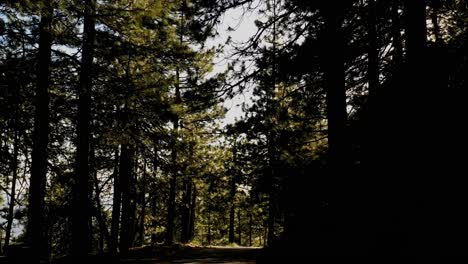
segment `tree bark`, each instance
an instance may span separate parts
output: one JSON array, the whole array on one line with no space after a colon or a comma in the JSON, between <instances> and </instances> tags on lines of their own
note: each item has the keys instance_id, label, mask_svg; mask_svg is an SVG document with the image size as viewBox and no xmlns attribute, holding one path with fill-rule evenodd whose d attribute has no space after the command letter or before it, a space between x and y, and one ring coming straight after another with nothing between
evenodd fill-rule
<instances>
[{"instance_id":1,"label":"tree bark","mask_svg":"<svg viewBox=\"0 0 468 264\"><path fill-rule=\"evenodd\" d=\"M47 174L47 167L48 153L47 148L48 144L49 124L49 96L48 91L50 84L50 72L51 60L52 34L53 9L47 0L44 9L43 7L39 29L39 49L37 71L37 79L35 101L35 110L33 136L33 141L32 162L29 195L27 230L28 243L31 249L32 258L36 264L41 259L46 259L45 250L43 226L44 224L44 209L45 185Z\"/></svg>"},{"instance_id":2,"label":"tree bark","mask_svg":"<svg viewBox=\"0 0 468 264\"><path fill-rule=\"evenodd\" d=\"M190 207L190 215L189 234L189 241L193 240L195 232L195 223L196 211L195 213L196 208L196 204L197 190L194 182L193 185L192 190L193 188L192 195L192 199Z\"/></svg>"},{"instance_id":3,"label":"tree bark","mask_svg":"<svg viewBox=\"0 0 468 264\"><path fill-rule=\"evenodd\" d=\"M230 195L230 199L231 203L229 217L229 243L234 243L235 238L234 231L235 210L235 204L236 186L236 182L234 178L236 176L232 175L231 184Z\"/></svg>"},{"instance_id":4,"label":"tree bark","mask_svg":"<svg viewBox=\"0 0 468 264\"><path fill-rule=\"evenodd\" d=\"M111 239L110 241L109 250L112 255L116 255L119 242L118 236L119 232L120 219L121 205L121 193L120 174L119 170L120 162L119 152L118 147L115 151L114 157L113 188L113 200L112 211L111 234Z\"/></svg>"},{"instance_id":5,"label":"tree bark","mask_svg":"<svg viewBox=\"0 0 468 264\"><path fill-rule=\"evenodd\" d=\"M91 206L89 188L90 181L89 160L89 147L91 108L92 78L92 73L95 33L95 20L94 16L95 10L95 4L94 0L86 0L85 5L83 40L82 57L79 88L78 93L78 109L76 166L75 172L74 197L72 220L72 244L71 249L72 255L78 258L86 256L91 249L90 240L90 228L89 223Z\"/></svg>"},{"instance_id":6,"label":"tree bark","mask_svg":"<svg viewBox=\"0 0 468 264\"><path fill-rule=\"evenodd\" d=\"M174 113L173 122L173 136L171 140L171 157L172 173L170 181L170 186L168 202L168 208L166 228L166 233L165 244L169 245L173 244L175 212L177 184L178 172L177 155L178 157L177 148L177 141L179 125L179 118L177 114L178 113ZM179 104L181 101L179 82L180 78L179 74L179 70L176 71L177 79L175 95L175 104Z\"/></svg>"},{"instance_id":7,"label":"tree bark","mask_svg":"<svg viewBox=\"0 0 468 264\"><path fill-rule=\"evenodd\" d=\"M182 227L181 234L181 243L187 243L189 242L190 232L190 225L191 221L190 219L191 211L192 189L192 184L191 180L188 175L186 175L184 183L184 189L182 209L182 216L181 223Z\"/></svg>"},{"instance_id":8,"label":"tree bark","mask_svg":"<svg viewBox=\"0 0 468 264\"><path fill-rule=\"evenodd\" d=\"M377 18L376 5L375 0L369 0L368 7L368 21L367 25L368 29L368 81L369 85L368 89L370 97L374 97L374 95L379 86L379 53L377 27Z\"/></svg>"},{"instance_id":9,"label":"tree bark","mask_svg":"<svg viewBox=\"0 0 468 264\"><path fill-rule=\"evenodd\" d=\"M144 158L143 165L142 181L141 198L141 210L139 228L139 246L143 246L144 242L145 232L145 228L144 223L145 225L146 207L146 202L147 204L146 197L146 185L147 181L146 166L146 158Z\"/></svg>"},{"instance_id":10,"label":"tree bark","mask_svg":"<svg viewBox=\"0 0 468 264\"><path fill-rule=\"evenodd\" d=\"M8 248L10 240L11 232L14 216L14 211L16 195L16 184L17 178L18 164L19 132L19 87L18 85L15 97L15 101L14 120L13 124L14 128L14 136L13 134L14 140L13 145L12 174L12 178L9 207L8 210L7 225L5 233L5 240L4 247ZM0 249L1 252L1 246Z\"/></svg>"},{"instance_id":11,"label":"tree bark","mask_svg":"<svg viewBox=\"0 0 468 264\"><path fill-rule=\"evenodd\" d=\"M122 195L122 214L121 219L120 240L120 244L119 248L122 255L126 255L129 249L132 245L133 240L132 233L133 226L132 215L132 196L131 192L132 176L132 167L133 148L128 145L122 145L120 160L120 166L119 170L120 174L120 180Z\"/></svg>"},{"instance_id":12,"label":"tree bark","mask_svg":"<svg viewBox=\"0 0 468 264\"><path fill-rule=\"evenodd\" d=\"M242 234L241 217L241 209L239 206L237 214L238 218L238 245L241 245L242 243Z\"/></svg>"},{"instance_id":13,"label":"tree bark","mask_svg":"<svg viewBox=\"0 0 468 264\"><path fill-rule=\"evenodd\" d=\"M324 73L326 95L328 127L328 141L329 167L340 167L345 164L346 150L346 142L345 133L347 117L346 102L345 76L344 53L344 39L342 29L342 12L340 5L335 9L333 4L327 2L321 9L325 21L323 35L323 52L322 65Z\"/></svg>"},{"instance_id":14,"label":"tree bark","mask_svg":"<svg viewBox=\"0 0 468 264\"><path fill-rule=\"evenodd\" d=\"M252 208L251 209L249 213L249 246L252 247L252 236L253 223Z\"/></svg>"},{"instance_id":15,"label":"tree bark","mask_svg":"<svg viewBox=\"0 0 468 264\"><path fill-rule=\"evenodd\" d=\"M97 171L95 167L96 166L95 161L95 154L94 143L91 143L90 148L90 163L92 167L91 170L93 177L94 186L95 200L96 205L95 214L99 227L99 253L103 255L105 244L104 246L105 241L109 247L110 243L110 235L108 229L106 225L106 218L103 214L103 210L100 198L100 193L101 195L99 184L99 180L97 176Z\"/></svg>"},{"instance_id":16,"label":"tree bark","mask_svg":"<svg viewBox=\"0 0 468 264\"><path fill-rule=\"evenodd\" d=\"M396 65L400 65L402 61L403 55L403 51L401 37L401 31L402 29L400 23L400 16L399 12L400 4L399 6L400 1L396 0L392 1L391 2L391 9L392 31L392 35L393 53L392 51L393 57L393 64Z\"/></svg>"},{"instance_id":17,"label":"tree bark","mask_svg":"<svg viewBox=\"0 0 468 264\"><path fill-rule=\"evenodd\" d=\"M432 10L431 15L431 20L433 27L433 33L435 41L438 44L442 42L442 39L440 31L439 18L438 20L440 5L440 0L432 0L431 3Z\"/></svg>"},{"instance_id":18,"label":"tree bark","mask_svg":"<svg viewBox=\"0 0 468 264\"><path fill-rule=\"evenodd\" d=\"M416 66L420 63L423 58L425 52L427 39L426 11L426 0L414 0L412 1L405 1L405 10L406 32L406 58L409 66Z\"/></svg>"}]
</instances>

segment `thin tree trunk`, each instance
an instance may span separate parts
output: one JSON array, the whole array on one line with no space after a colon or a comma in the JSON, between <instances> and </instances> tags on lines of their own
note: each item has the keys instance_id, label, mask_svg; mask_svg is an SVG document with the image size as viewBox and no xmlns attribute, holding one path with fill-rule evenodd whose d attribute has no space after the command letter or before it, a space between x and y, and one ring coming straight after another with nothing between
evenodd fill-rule
<instances>
[{"instance_id":1,"label":"thin tree trunk","mask_svg":"<svg viewBox=\"0 0 468 264\"><path fill-rule=\"evenodd\" d=\"M177 184L178 171L177 158L178 155L177 150L177 140L179 125L179 119L177 115L178 114L174 114L173 123L173 137L171 140L171 155L172 173L170 181L170 186L168 202L168 208L166 228L166 235L165 244L169 245L173 244L174 228L175 213ZM175 103L177 104L181 102L180 90L179 83L176 83L176 89L175 94L176 98ZM177 71L177 81L180 78L178 69Z\"/></svg>"},{"instance_id":2,"label":"thin tree trunk","mask_svg":"<svg viewBox=\"0 0 468 264\"><path fill-rule=\"evenodd\" d=\"M249 246L252 247L252 236L253 220L252 211L250 211L249 214Z\"/></svg>"},{"instance_id":3,"label":"thin tree trunk","mask_svg":"<svg viewBox=\"0 0 468 264\"><path fill-rule=\"evenodd\" d=\"M169 245L173 244L174 232L174 224L175 216L176 200L178 168L177 163L177 141L179 126L179 120L178 113L174 113L173 122L173 137L171 141L171 155L172 173L170 181L170 186L168 204L168 208L166 228L166 233L165 244ZM180 87L180 70L177 66L176 71L175 96L174 104L179 104L183 101L181 100ZM183 42L184 33L185 13L186 1L184 0L183 5L183 10L181 11L180 22L180 28L179 41L181 45Z\"/></svg>"},{"instance_id":4,"label":"thin tree trunk","mask_svg":"<svg viewBox=\"0 0 468 264\"><path fill-rule=\"evenodd\" d=\"M399 6L400 1L396 0L392 1L391 2L392 6L391 7L392 32L393 54L393 63L396 65L400 65L402 61L403 55L403 51L401 37L401 30L399 10L400 4Z\"/></svg>"},{"instance_id":5,"label":"thin tree trunk","mask_svg":"<svg viewBox=\"0 0 468 264\"><path fill-rule=\"evenodd\" d=\"M433 27L433 32L434 38L436 43L441 43L442 41L442 39L440 31L440 27L438 18L440 6L440 0L432 0L431 3L432 10L431 15L431 20Z\"/></svg>"},{"instance_id":6,"label":"thin tree trunk","mask_svg":"<svg viewBox=\"0 0 468 264\"><path fill-rule=\"evenodd\" d=\"M267 226L266 231L267 229L266 240L266 244L270 246L273 242L275 237L275 211L276 213L275 206L275 200L274 196L272 192L271 191L269 195L268 210L268 215Z\"/></svg>"},{"instance_id":7,"label":"thin tree trunk","mask_svg":"<svg viewBox=\"0 0 468 264\"><path fill-rule=\"evenodd\" d=\"M152 221L151 225L154 231L156 229L157 225L156 217L157 215L157 200L156 196L153 192L155 192L156 188L153 187L151 190L152 193L151 193L150 197L151 201L151 207ZM158 162L157 145L155 141L154 146L154 153L153 164L154 178L155 180L157 176L158 166Z\"/></svg>"},{"instance_id":8,"label":"thin tree trunk","mask_svg":"<svg viewBox=\"0 0 468 264\"><path fill-rule=\"evenodd\" d=\"M277 135L273 131L273 129L270 129L267 136L268 146L268 150L269 173L270 173L268 181L269 196L268 207L268 232L267 236L268 238L267 242L270 246L275 237L275 219L276 209L275 211L276 203L275 197L276 185L276 178L277 168L276 149ZM273 41L272 50L273 48L272 57L272 86L271 91L268 95L268 99L267 106L270 113L276 114L276 108L275 104L273 100L277 84L277 38L277 26L275 21L273 24ZM277 15L277 1L275 0L273 2L273 17L276 22Z\"/></svg>"},{"instance_id":9,"label":"thin tree trunk","mask_svg":"<svg viewBox=\"0 0 468 264\"><path fill-rule=\"evenodd\" d=\"M146 169L146 159L144 156L144 161L142 177L143 177L142 181L141 200L141 211L139 229L139 244L141 247L144 243L145 232L145 228L144 223L145 225L146 207L146 184L147 180Z\"/></svg>"},{"instance_id":10,"label":"thin tree trunk","mask_svg":"<svg viewBox=\"0 0 468 264\"><path fill-rule=\"evenodd\" d=\"M133 148L128 145L122 145L120 161L120 166L119 170L120 174L120 180L122 195L122 214L121 218L120 241L120 253L123 255L127 254L129 249L132 245L132 233L133 226L132 217L132 196L131 192L132 174L132 164Z\"/></svg>"},{"instance_id":11,"label":"thin tree trunk","mask_svg":"<svg viewBox=\"0 0 468 264\"><path fill-rule=\"evenodd\" d=\"M187 243L189 242L190 232L190 222L191 224L190 216L192 192L192 184L190 179L188 175L187 175L185 179L184 186L183 202L182 207L182 216L181 223L182 227L181 234L181 243Z\"/></svg>"},{"instance_id":12,"label":"thin tree trunk","mask_svg":"<svg viewBox=\"0 0 468 264\"><path fill-rule=\"evenodd\" d=\"M13 172L9 206L8 210L7 225L5 233L5 239L4 248L8 248L10 240L11 232L14 216L14 211L16 195L16 186L18 166L18 151L19 137L18 133L19 125L18 119L19 111L19 91L17 91L16 97L14 117L14 134L13 151L12 170ZM0 249L1 252L1 246Z\"/></svg>"},{"instance_id":13,"label":"thin tree trunk","mask_svg":"<svg viewBox=\"0 0 468 264\"><path fill-rule=\"evenodd\" d=\"M86 0L85 7L82 57L79 89L78 94L78 111L76 165L75 175L74 198L72 221L72 244L71 253L76 257L83 257L91 250L90 239L90 229L89 222L91 205L90 200L89 185L90 181L89 162L89 143L90 131L91 109L92 77L92 73L95 32L95 20L94 16L95 10L95 4L94 0Z\"/></svg>"},{"instance_id":14,"label":"thin tree trunk","mask_svg":"<svg viewBox=\"0 0 468 264\"><path fill-rule=\"evenodd\" d=\"M370 97L374 95L379 86L379 55L377 33L377 22L376 5L375 0L369 0L368 7L368 43L369 47L368 54L368 78L369 86L368 88Z\"/></svg>"},{"instance_id":15,"label":"thin tree trunk","mask_svg":"<svg viewBox=\"0 0 468 264\"><path fill-rule=\"evenodd\" d=\"M207 239L208 245L211 245L211 212L208 212L208 226Z\"/></svg>"},{"instance_id":16,"label":"thin tree trunk","mask_svg":"<svg viewBox=\"0 0 468 264\"><path fill-rule=\"evenodd\" d=\"M238 217L238 245L241 245L242 243L242 236L241 238L242 233L241 216L241 209L239 206L238 211L238 215L237 213Z\"/></svg>"},{"instance_id":17,"label":"thin tree trunk","mask_svg":"<svg viewBox=\"0 0 468 264\"><path fill-rule=\"evenodd\" d=\"M121 207L121 190L119 166L120 166L119 149L118 151L118 147L115 151L113 179L114 180L113 187L113 200L112 213L111 234L111 238L109 248L109 250L112 255L116 255L119 242L118 236L119 232L120 217Z\"/></svg>"},{"instance_id":18,"label":"thin tree trunk","mask_svg":"<svg viewBox=\"0 0 468 264\"><path fill-rule=\"evenodd\" d=\"M53 9L47 0L42 12L39 28L40 33L39 42L39 48L37 72L37 83L35 99L35 112L34 121L32 163L30 183L27 230L28 243L31 249L32 258L36 264L42 258L46 258L44 249L45 247L43 234L45 185L47 173L47 165L48 153L47 148L48 144L49 124L49 96L48 91L50 84L50 72L51 60L52 32Z\"/></svg>"},{"instance_id":19,"label":"thin tree trunk","mask_svg":"<svg viewBox=\"0 0 468 264\"><path fill-rule=\"evenodd\" d=\"M235 238L234 237L234 229L235 209L235 202L236 188L236 184L235 177L236 176L232 175L231 184L230 197L231 207L230 205L229 222L229 243L234 243Z\"/></svg>"},{"instance_id":20,"label":"thin tree trunk","mask_svg":"<svg viewBox=\"0 0 468 264\"><path fill-rule=\"evenodd\" d=\"M103 214L103 210L100 198L100 193L99 181L97 175L97 171L95 168L96 164L95 163L95 155L94 142L90 146L90 164L93 166L91 170L92 171L94 186L95 195L96 211L95 209L96 214L96 218L98 222L99 228L99 252L100 254L104 253L104 241L110 246L110 235L108 230L106 226L106 220Z\"/></svg>"},{"instance_id":21,"label":"thin tree trunk","mask_svg":"<svg viewBox=\"0 0 468 264\"><path fill-rule=\"evenodd\" d=\"M195 230L195 223L196 211L195 213L196 207L197 190L194 182L192 187L193 191L190 211L190 216L189 235L189 241L190 241L194 238Z\"/></svg>"}]
</instances>

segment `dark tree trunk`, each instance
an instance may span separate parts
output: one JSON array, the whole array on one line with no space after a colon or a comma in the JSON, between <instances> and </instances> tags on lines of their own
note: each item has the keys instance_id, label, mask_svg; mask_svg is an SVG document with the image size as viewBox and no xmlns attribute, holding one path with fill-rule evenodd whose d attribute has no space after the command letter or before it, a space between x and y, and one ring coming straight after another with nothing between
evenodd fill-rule
<instances>
[{"instance_id":1,"label":"dark tree trunk","mask_svg":"<svg viewBox=\"0 0 468 264\"><path fill-rule=\"evenodd\" d=\"M165 244L169 245L173 244L174 232L175 209L176 205L176 198L177 184L178 172L177 155L178 157L177 148L177 141L179 125L179 118L176 113L174 113L173 122L173 136L171 140L171 159L172 173L170 181L170 186L168 201L168 207L166 229L166 233ZM179 83L176 84L175 99L175 104L179 104L181 101L181 99ZM177 70L177 82L180 79L179 70Z\"/></svg>"},{"instance_id":2,"label":"dark tree trunk","mask_svg":"<svg viewBox=\"0 0 468 264\"><path fill-rule=\"evenodd\" d=\"M440 31L439 18L438 20L440 5L441 5L440 0L431 0L431 5L432 9L431 16L431 20L433 27L433 35L436 43L438 43L438 44L442 42L442 39Z\"/></svg>"},{"instance_id":3,"label":"dark tree trunk","mask_svg":"<svg viewBox=\"0 0 468 264\"><path fill-rule=\"evenodd\" d=\"M120 175L119 168L120 164L119 151L117 148L115 151L113 179L113 202L112 211L111 234L111 238L109 248L109 250L112 255L116 255L119 242L118 236L119 232L120 219L121 205L121 192Z\"/></svg>"},{"instance_id":4,"label":"dark tree trunk","mask_svg":"<svg viewBox=\"0 0 468 264\"><path fill-rule=\"evenodd\" d=\"M131 188L132 180L132 172L133 168L132 164L133 152L133 148L128 145L122 145L120 160L120 166L119 170L120 174L120 185L122 193L122 214L121 218L120 239L120 253L123 255L127 254L129 249L132 245L133 239L133 227L134 223L132 220L132 192Z\"/></svg>"},{"instance_id":5,"label":"dark tree trunk","mask_svg":"<svg viewBox=\"0 0 468 264\"><path fill-rule=\"evenodd\" d=\"M7 222L7 226L5 232L5 241L4 246L6 249L9 245L12 227L14 216L14 211L16 195L16 184L17 178L18 164L19 132L19 87L18 85L15 97L15 105L13 125L14 127L14 133L13 138L14 136L13 149L12 170L13 174L12 177L12 181L8 211ZM1 246L0 249L1 252Z\"/></svg>"},{"instance_id":6,"label":"dark tree trunk","mask_svg":"<svg viewBox=\"0 0 468 264\"><path fill-rule=\"evenodd\" d=\"M239 206L237 214L238 218L238 245L241 245L242 243L242 232L241 213L241 209Z\"/></svg>"},{"instance_id":7,"label":"dark tree trunk","mask_svg":"<svg viewBox=\"0 0 468 264\"><path fill-rule=\"evenodd\" d=\"M253 223L252 208L251 211L249 213L249 245L251 248L252 244L252 236Z\"/></svg>"},{"instance_id":8,"label":"dark tree trunk","mask_svg":"<svg viewBox=\"0 0 468 264\"><path fill-rule=\"evenodd\" d=\"M235 233L234 229L235 213L235 202L236 190L236 186L235 175L232 175L230 193L230 201L231 203L229 217L229 243L234 243L235 237L234 233Z\"/></svg>"},{"instance_id":9,"label":"dark tree trunk","mask_svg":"<svg viewBox=\"0 0 468 264\"><path fill-rule=\"evenodd\" d=\"M140 198L141 204L141 210L139 228L139 246L143 246L144 242L145 232L145 227L146 207L146 202L147 204L146 197L146 190L147 192L146 186L147 182L146 165L146 158L144 157L143 165L142 182L141 195L140 193L141 200Z\"/></svg>"},{"instance_id":10,"label":"dark tree trunk","mask_svg":"<svg viewBox=\"0 0 468 264\"><path fill-rule=\"evenodd\" d=\"M405 10L406 32L406 58L408 63L410 67L415 66L422 62L423 56L425 52L427 37L426 14L426 0L414 0L412 1L405 1Z\"/></svg>"},{"instance_id":11,"label":"dark tree trunk","mask_svg":"<svg viewBox=\"0 0 468 264\"><path fill-rule=\"evenodd\" d=\"M39 28L40 33L39 42L39 49L37 71L37 83L35 99L35 108L33 140L32 162L30 183L27 231L28 243L31 248L32 257L36 263L41 259L46 258L45 246L43 232L44 221L43 217L44 209L45 185L47 173L47 167L48 153L47 148L48 144L49 124L49 97L48 90L50 83L51 50L52 42L52 30L53 8L47 3L43 10Z\"/></svg>"},{"instance_id":12,"label":"dark tree trunk","mask_svg":"<svg viewBox=\"0 0 468 264\"><path fill-rule=\"evenodd\" d=\"M181 226L182 224L181 237L181 243L188 243L190 239L190 230L191 218L190 220L191 212L192 188L192 183L190 177L191 176L186 176L184 184L184 192L183 196L182 213Z\"/></svg>"},{"instance_id":13,"label":"dark tree trunk","mask_svg":"<svg viewBox=\"0 0 468 264\"><path fill-rule=\"evenodd\" d=\"M392 1L391 2L391 11L392 29L393 59L394 66L395 65L400 65L402 61L403 56L403 52L401 36L401 30L402 30L400 22L400 16L399 11L400 5L400 1L396 0Z\"/></svg>"},{"instance_id":14,"label":"dark tree trunk","mask_svg":"<svg viewBox=\"0 0 468 264\"><path fill-rule=\"evenodd\" d=\"M211 212L208 212L208 226L207 239L208 245L211 245L211 238L212 240L211 231Z\"/></svg>"},{"instance_id":15,"label":"dark tree trunk","mask_svg":"<svg viewBox=\"0 0 468 264\"><path fill-rule=\"evenodd\" d=\"M155 187L152 187L150 196L151 202L151 210L152 220L153 218L151 225L154 231L157 226L158 223L157 223L156 219L157 215L157 197L155 193L156 189ZM153 175L154 179L156 179L157 175L159 161L158 163L158 160L157 145L155 141L154 146L154 151L153 166L153 170L154 174Z\"/></svg>"},{"instance_id":16,"label":"dark tree trunk","mask_svg":"<svg viewBox=\"0 0 468 264\"><path fill-rule=\"evenodd\" d=\"M94 143L91 143L90 148L90 165L92 166L91 170L91 174L93 177L95 197L95 201L96 205L95 214L99 227L99 253L103 255L105 244L104 246L105 241L109 247L110 243L110 235L106 223L107 222L103 213L103 210L100 198L101 191L99 185L99 180L98 180L96 167Z\"/></svg>"},{"instance_id":17,"label":"dark tree trunk","mask_svg":"<svg viewBox=\"0 0 468 264\"><path fill-rule=\"evenodd\" d=\"M345 133L347 117L346 102L345 76L344 53L344 39L342 29L342 16L341 3L335 8L334 4L327 2L321 9L325 21L323 35L323 52L322 65L324 74L326 94L328 129L328 143L329 167L340 167L345 164L346 152L346 142Z\"/></svg>"},{"instance_id":18,"label":"dark tree trunk","mask_svg":"<svg viewBox=\"0 0 468 264\"><path fill-rule=\"evenodd\" d=\"M195 223L196 211L195 213L196 208L196 204L197 192L196 187L194 182L193 185L192 190L193 188L190 207L190 214L189 233L189 241L190 241L194 238L195 230Z\"/></svg>"},{"instance_id":19,"label":"dark tree trunk","mask_svg":"<svg viewBox=\"0 0 468 264\"><path fill-rule=\"evenodd\" d=\"M89 223L91 206L89 188L90 181L89 160L89 143L90 131L91 109L92 75L93 58L95 34L95 20L94 16L95 8L95 4L94 0L87 0L85 8L82 56L80 79L78 94L78 110L76 163L74 192L74 198L72 220L72 254L76 257L83 257L91 250L90 239L90 228Z\"/></svg>"},{"instance_id":20,"label":"dark tree trunk","mask_svg":"<svg viewBox=\"0 0 468 264\"><path fill-rule=\"evenodd\" d=\"M368 88L369 94L372 98L379 86L379 48L378 44L377 23L377 18L376 5L375 0L369 0L368 7L368 21L367 25L368 29L368 73L367 71L368 77L369 86Z\"/></svg>"},{"instance_id":21,"label":"dark tree trunk","mask_svg":"<svg viewBox=\"0 0 468 264\"><path fill-rule=\"evenodd\" d=\"M267 229L266 241L266 245L270 245L274 242L275 234L275 217L276 213L275 206L276 208L275 198L273 192L271 191L269 195L268 210L268 215L267 226L266 231Z\"/></svg>"}]
</instances>

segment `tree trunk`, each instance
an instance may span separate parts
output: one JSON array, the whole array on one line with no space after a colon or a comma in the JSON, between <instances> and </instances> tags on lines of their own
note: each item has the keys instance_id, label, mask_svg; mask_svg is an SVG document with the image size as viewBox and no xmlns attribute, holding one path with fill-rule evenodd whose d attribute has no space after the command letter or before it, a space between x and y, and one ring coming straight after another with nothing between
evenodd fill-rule
<instances>
[{"instance_id":1,"label":"tree trunk","mask_svg":"<svg viewBox=\"0 0 468 264\"><path fill-rule=\"evenodd\" d=\"M189 235L189 241L193 240L195 232L195 223L196 211L195 213L196 208L196 204L197 190L194 182L193 184L192 199L190 207L190 216Z\"/></svg>"},{"instance_id":2,"label":"tree trunk","mask_svg":"<svg viewBox=\"0 0 468 264\"><path fill-rule=\"evenodd\" d=\"M423 58L425 51L427 39L426 12L426 0L414 0L412 1L405 1L405 10L406 32L406 58L409 66L416 66L420 63Z\"/></svg>"},{"instance_id":3,"label":"tree trunk","mask_svg":"<svg viewBox=\"0 0 468 264\"><path fill-rule=\"evenodd\" d=\"M174 228L175 213L176 199L178 168L177 159L177 141L179 125L179 119L176 112L174 113L173 122L173 136L171 140L171 157L172 173L170 181L170 186L168 202L168 208L166 228L166 233L165 244L169 245L173 244ZM176 71L177 79L175 95L175 105L181 102L180 88L178 83L180 79L179 70Z\"/></svg>"},{"instance_id":4,"label":"tree trunk","mask_svg":"<svg viewBox=\"0 0 468 264\"><path fill-rule=\"evenodd\" d=\"M372 98L379 86L379 49L378 45L377 22L377 17L375 0L369 0L368 7L368 21L367 25L368 29L368 72L367 71L369 84L368 91Z\"/></svg>"},{"instance_id":5,"label":"tree trunk","mask_svg":"<svg viewBox=\"0 0 468 264\"><path fill-rule=\"evenodd\" d=\"M120 174L119 169L120 163L119 152L118 147L115 151L114 165L113 180L113 198L112 213L111 234L111 238L109 248L110 253L113 255L117 255L117 250L119 239L118 239L120 219L121 205L121 193Z\"/></svg>"},{"instance_id":6,"label":"tree trunk","mask_svg":"<svg viewBox=\"0 0 468 264\"><path fill-rule=\"evenodd\" d=\"M232 175L231 183L230 198L231 203L229 217L229 243L234 243L235 238L234 231L235 210L235 204L236 186L236 182L234 178L236 176Z\"/></svg>"},{"instance_id":7,"label":"tree trunk","mask_svg":"<svg viewBox=\"0 0 468 264\"><path fill-rule=\"evenodd\" d=\"M142 180L141 199L141 210L139 228L139 246L143 246L144 242L145 232L145 228L144 223L145 225L146 207L146 202L147 204L146 197L146 186L147 182L146 165L146 159L144 156L143 167Z\"/></svg>"},{"instance_id":8,"label":"tree trunk","mask_svg":"<svg viewBox=\"0 0 468 264\"><path fill-rule=\"evenodd\" d=\"M250 211L249 214L249 246L252 247L252 236L253 220L252 211Z\"/></svg>"},{"instance_id":9,"label":"tree trunk","mask_svg":"<svg viewBox=\"0 0 468 264\"><path fill-rule=\"evenodd\" d=\"M35 108L33 140L32 162L30 183L27 231L28 243L31 249L32 257L37 264L41 258L46 259L44 247L43 227L45 223L43 221L45 189L45 185L47 174L47 167L48 153L47 148L48 144L49 124L49 97L48 90L50 83L51 50L52 42L52 32L53 9L47 0L46 5L42 11L42 15L39 27L39 48L37 72L37 83L35 99Z\"/></svg>"},{"instance_id":10,"label":"tree trunk","mask_svg":"<svg viewBox=\"0 0 468 264\"><path fill-rule=\"evenodd\" d=\"M191 212L192 188L192 184L191 180L188 175L185 177L184 188L183 200L182 209L182 216L181 223L182 227L181 234L181 243L187 243L189 242L190 232L190 226L191 222L190 218Z\"/></svg>"},{"instance_id":11,"label":"tree trunk","mask_svg":"<svg viewBox=\"0 0 468 264\"><path fill-rule=\"evenodd\" d=\"M440 31L440 27L438 17L440 6L440 0L432 0L431 3L432 10L431 15L431 20L433 27L433 33L435 41L438 44L442 42L442 39Z\"/></svg>"},{"instance_id":12,"label":"tree trunk","mask_svg":"<svg viewBox=\"0 0 468 264\"><path fill-rule=\"evenodd\" d=\"M127 254L129 249L132 245L133 240L132 233L133 226L132 215L132 196L131 192L132 176L132 167L133 148L128 145L122 145L120 160L120 166L119 170L120 174L120 180L122 195L122 214L121 218L120 241L120 253L123 255Z\"/></svg>"},{"instance_id":13,"label":"tree trunk","mask_svg":"<svg viewBox=\"0 0 468 264\"><path fill-rule=\"evenodd\" d=\"M156 220L157 214L157 197L155 193L156 188L152 186L150 198L151 200L151 207L152 220L153 218L151 225L154 231L155 229L156 231L157 224L158 224ZM155 141L154 146L154 150L153 167L154 174L153 176L155 180L157 176L158 166L159 162L158 161L157 144Z\"/></svg>"},{"instance_id":14,"label":"tree trunk","mask_svg":"<svg viewBox=\"0 0 468 264\"><path fill-rule=\"evenodd\" d=\"M90 163L92 167L91 170L91 174L93 177L95 197L96 209L94 210L96 215L95 214L99 227L99 253L102 254L104 253L104 243L106 242L109 247L110 243L110 235L106 225L106 220L103 214L103 210L100 198L100 190L95 161L95 154L94 143L91 143L90 148Z\"/></svg>"},{"instance_id":15,"label":"tree trunk","mask_svg":"<svg viewBox=\"0 0 468 264\"><path fill-rule=\"evenodd\" d=\"M338 6L335 11L334 4L328 3L321 9L325 21L323 35L323 55L322 64L324 72L326 95L328 127L328 158L330 167L340 167L345 164L346 150L346 146L345 131L347 118L346 101L344 53L344 41L342 29L342 11Z\"/></svg>"},{"instance_id":16,"label":"tree trunk","mask_svg":"<svg viewBox=\"0 0 468 264\"><path fill-rule=\"evenodd\" d=\"M403 51L401 37L401 30L400 19L399 10L400 4L399 6L400 1L396 0L392 1L391 2L392 6L391 7L392 33L393 53L393 61L394 65L400 65L402 61L403 55Z\"/></svg>"},{"instance_id":17,"label":"tree trunk","mask_svg":"<svg viewBox=\"0 0 468 264\"><path fill-rule=\"evenodd\" d=\"M14 120L13 124L14 128L13 156L12 165L12 170L13 172L9 206L8 210L7 225L5 233L5 241L4 246L6 249L9 245L11 233L12 226L14 217L14 211L16 195L16 186L18 166L18 151L19 137L18 133L19 125L19 87L18 85L15 97L15 101ZM1 252L1 246L0 249Z\"/></svg>"},{"instance_id":18,"label":"tree trunk","mask_svg":"<svg viewBox=\"0 0 468 264\"><path fill-rule=\"evenodd\" d=\"M241 238L242 233L241 216L241 209L239 206L237 214L238 218L238 245L241 245L242 243L242 236Z\"/></svg>"},{"instance_id":19,"label":"tree trunk","mask_svg":"<svg viewBox=\"0 0 468 264\"><path fill-rule=\"evenodd\" d=\"M89 164L89 143L90 131L91 109L92 77L92 73L95 32L95 20L94 16L95 10L95 4L94 0L87 0L85 7L83 41L81 69L80 76L80 83L78 93L78 110L76 163L74 192L74 199L72 219L72 255L79 258L85 256L91 250L90 239L90 226L88 225L90 216L90 210L91 206L89 188L90 179Z\"/></svg>"},{"instance_id":20,"label":"tree trunk","mask_svg":"<svg viewBox=\"0 0 468 264\"><path fill-rule=\"evenodd\" d=\"M208 226L207 239L208 245L211 245L211 212L208 212Z\"/></svg>"}]
</instances>

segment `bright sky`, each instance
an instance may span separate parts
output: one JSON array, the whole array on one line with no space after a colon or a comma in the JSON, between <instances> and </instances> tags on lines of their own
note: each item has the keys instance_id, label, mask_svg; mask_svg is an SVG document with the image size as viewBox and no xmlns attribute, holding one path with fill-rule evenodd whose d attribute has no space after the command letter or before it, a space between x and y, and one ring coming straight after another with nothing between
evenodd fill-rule
<instances>
[{"instance_id":1,"label":"bright sky","mask_svg":"<svg viewBox=\"0 0 468 264\"><path fill-rule=\"evenodd\" d=\"M208 46L215 46L219 44L224 44L230 35L230 37L234 43L238 43L245 42L256 33L257 29L254 23L258 16L258 14L254 12L243 12L243 8L236 8L238 9L229 10L224 16L222 21L218 27L219 36L215 39L208 42ZM232 100L227 100L224 104L228 111L223 122L224 125L233 123L243 115L241 104L244 102L248 103L251 102L251 93L247 91L243 94L238 95ZM225 70L230 59L229 56L233 51L232 47L226 46L223 54L220 55L215 61L215 72L221 72ZM229 31L228 28L234 29L234 31Z\"/></svg>"}]
</instances>

